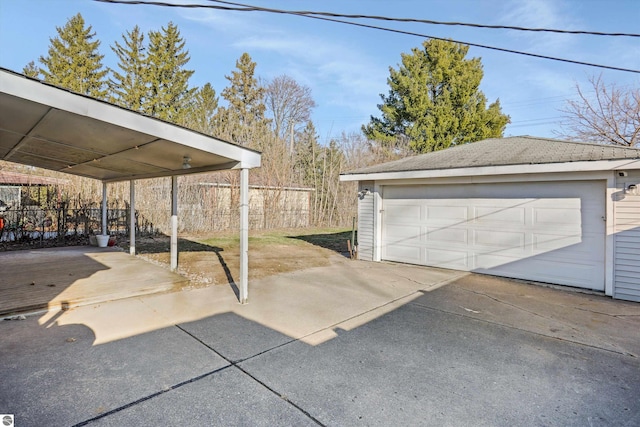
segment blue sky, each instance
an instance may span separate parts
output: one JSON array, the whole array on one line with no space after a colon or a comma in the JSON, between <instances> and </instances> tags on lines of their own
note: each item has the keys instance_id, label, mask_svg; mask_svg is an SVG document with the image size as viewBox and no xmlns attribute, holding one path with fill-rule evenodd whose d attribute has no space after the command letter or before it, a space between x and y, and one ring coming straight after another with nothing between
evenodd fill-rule
<instances>
[{"instance_id":1,"label":"blue sky","mask_svg":"<svg viewBox=\"0 0 640 427\"><path fill-rule=\"evenodd\" d=\"M228 83L224 76L229 76L242 52L248 52L257 64L256 74L266 80L285 73L310 88L317 105L312 117L322 142L346 132L359 132L360 126L379 114L380 93L388 93L389 66L397 67L401 54L421 45L424 38L299 17L258 12L234 12L101 3L87 0L1 0L0 5L0 66L20 72L29 61L46 54L50 38L56 35L55 26L63 27L68 18L80 12L102 42L101 53L105 54L105 66L116 67L116 58L109 47L121 39L121 35L137 25L145 32L157 30L171 21L178 25L191 57L189 68L196 70L190 84L200 87L209 81L219 94ZM245 0L250 4L279 9L323 11L502 25L610 32L640 33L640 2L636 0L346 0ZM607 70L534 58L471 47L467 57L481 57L485 75L481 87L490 102L499 98L504 112L512 117L504 135L529 135L555 138L562 116L560 109L566 99L575 97L575 84L588 89L588 77L601 74L605 82L627 87L640 85L640 74ZM640 38L538 33L360 20L364 23L440 37L563 58L640 70ZM206 0L188 0L184 2L207 4Z\"/></svg>"}]
</instances>

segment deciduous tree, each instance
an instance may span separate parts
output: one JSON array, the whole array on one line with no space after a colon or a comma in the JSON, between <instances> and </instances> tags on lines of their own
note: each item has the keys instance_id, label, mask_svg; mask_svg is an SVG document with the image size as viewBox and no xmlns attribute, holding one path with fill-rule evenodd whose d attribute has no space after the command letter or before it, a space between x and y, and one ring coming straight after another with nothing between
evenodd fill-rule
<instances>
[{"instance_id":1,"label":"deciduous tree","mask_svg":"<svg viewBox=\"0 0 640 427\"><path fill-rule=\"evenodd\" d=\"M612 84L607 86L600 76L589 78L593 91L593 95L576 85L578 100L568 100L563 110L566 121L564 132L559 132L560 136L590 142L635 147L640 147L640 86L624 89Z\"/></svg>"},{"instance_id":2,"label":"deciduous tree","mask_svg":"<svg viewBox=\"0 0 640 427\"><path fill-rule=\"evenodd\" d=\"M390 87L388 96L381 95L383 103L378 106L382 114L381 118L371 117L371 121L361 129L368 138L392 145L398 141L406 143L415 152L428 152L492 137L501 137L510 117L501 112L499 100L486 107L487 101L479 86L483 76L480 58L465 59L469 46L449 41L431 39L424 42L422 48L415 48L408 54L402 54L402 61L397 70L390 66L390 76L387 81Z\"/></svg>"},{"instance_id":3,"label":"deciduous tree","mask_svg":"<svg viewBox=\"0 0 640 427\"><path fill-rule=\"evenodd\" d=\"M275 133L284 140L288 134L293 131L293 127L297 125L302 126L310 120L310 116L312 109L317 105L312 97L310 88L306 86L301 85L292 78L286 75L280 75L269 82L265 91L267 107L273 118L273 125Z\"/></svg>"}]
</instances>

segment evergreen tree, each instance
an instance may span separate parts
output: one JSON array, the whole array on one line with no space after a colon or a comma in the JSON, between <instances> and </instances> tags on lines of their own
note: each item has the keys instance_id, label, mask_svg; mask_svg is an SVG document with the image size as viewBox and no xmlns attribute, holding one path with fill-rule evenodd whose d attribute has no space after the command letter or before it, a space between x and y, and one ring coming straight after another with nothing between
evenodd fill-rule
<instances>
[{"instance_id":1,"label":"evergreen tree","mask_svg":"<svg viewBox=\"0 0 640 427\"><path fill-rule=\"evenodd\" d=\"M112 102L135 111L142 111L147 98L148 85L149 81L147 74L146 59L146 48L144 44L144 35L136 25L131 31L122 36L124 45L117 42L111 48L117 56L119 61L118 66L122 72L112 71L113 80L110 78L108 83Z\"/></svg>"},{"instance_id":2,"label":"evergreen tree","mask_svg":"<svg viewBox=\"0 0 640 427\"><path fill-rule=\"evenodd\" d=\"M147 55L147 80L149 87L148 98L143 105L143 110L146 114L175 123L183 123L188 105L195 90L189 88L188 81L195 71L183 69L190 59L189 54L185 47L185 41L180 37L180 33L176 25L170 22L166 28L162 27L161 31L149 31L149 45Z\"/></svg>"},{"instance_id":3,"label":"evergreen tree","mask_svg":"<svg viewBox=\"0 0 640 427\"><path fill-rule=\"evenodd\" d=\"M449 41L431 39L423 42L423 49L414 48L410 54L402 54L402 63L397 70L391 67L388 82L390 89L388 96L381 95L383 103L377 107L382 111L382 118L371 117L371 122L361 128L368 138L392 145L400 139L405 141L414 152L428 152L442 149L455 145L472 142L493 137L501 137L510 117L501 113L499 100L486 107L486 96L478 89L484 73L479 58L465 59L469 46Z\"/></svg>"},{"instance_id":4,"label":"evergreen tree","mask_svg":"<svg viewBox=\"0 0 640 427\"><path fill-rule=\"evenodd\" d=\"M210 135L215 135L217 130L216 115L219 100L211 84L207 83L195 93L189 106L187 116L186 114L184 125L197 131Z\"/></svg>"},{"instance_id":5,"label":"evergreen tree","mask_svg":"<svg viewBox=\"0 0 640 427\"><path fill-rule=\"evenodd\" d=\"M302 132L298 141L297 149L295 155L295 162L294 167L299 180L300 184L309 186L316 187L318 183L317 178L319 171L317 168L319 156L321 151L317 139L317 132L313 124L310 120Z\"/></svg>"},{"instance_id":6,"label":"evergreen tree","mask_svg":"<svg viewBox=\"0 0 640 427\"><path fill-rule=\"evenodd\" d=\"M268 131L269 120L265 118L264 88L260 86L254 75L256 65L248 53L244 53L236 63L237 70L232 72L232 76L225 76L231 84L222 91L222 96L228 103L227 108L220 108L218 118L223 128L223 133L239 144L260 148L260 137Z\"/></svg>"},{"instance_id":7,"label":"evergreen tree","mask_svg":"<svg viewBox=\"0 0 640 427\"><path fill-rule=\"evenodd\" d=\"M105 78L109 70L103 67L102 62L104 55L99 54L98 48L100 44L100 40L93 40L96 34L91 26L85 27L85 22L80 13L68 20L64 28L56 27L58 36L50 39L50 45L47 57L41 56L39 60L45 67L40 69L45 81L52 84L69 89L75 92L88 95L95 98L104 99L107 94Z\"/></svg>"},{"instance_id":8,"label":"evergreen tree","mask_svg":"<svg viewBox=\"0 0 640 427\"><path fill-rule=\"evenodd\" d=\"M34 61L30 61L24 68L23 66L23 74L26 76L34 78L39 78L40 76L40 68L36 66Z\"/></svg>"}]
</instances>

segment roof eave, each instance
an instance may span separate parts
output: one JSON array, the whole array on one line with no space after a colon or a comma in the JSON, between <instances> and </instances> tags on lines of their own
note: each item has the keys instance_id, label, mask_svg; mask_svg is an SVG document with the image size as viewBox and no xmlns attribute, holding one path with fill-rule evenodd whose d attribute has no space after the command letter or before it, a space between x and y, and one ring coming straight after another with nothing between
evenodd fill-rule
<instances>
[{"instance_id":1,"label":"roof eave","mask_svg":"<svg viewBox=\"0 0 640 427\"><path fill-rule=\"evenodd\" d=\"M555 163L543 164L509 165L445 169L366 173L348 173L340 175L340 181L346 182L351 181L390 180L426 178L461 177L466 176L489 175L536 174L540 173L569 172L610 171L627 169L632 170L640 169L640 159L623 159L621 160L609 160Z\"/></svg>"}]
</instances>

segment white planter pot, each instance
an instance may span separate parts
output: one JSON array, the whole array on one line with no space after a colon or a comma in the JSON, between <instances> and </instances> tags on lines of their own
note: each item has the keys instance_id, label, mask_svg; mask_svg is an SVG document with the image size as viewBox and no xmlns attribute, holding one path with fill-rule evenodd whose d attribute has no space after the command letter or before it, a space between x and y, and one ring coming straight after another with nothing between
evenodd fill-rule
<instances>
[{"instance_id":1,"label":"white planter pot","mask_svg":"<svg viewBox=\"0 0 640 427\"><path fill-rule=\"evenodd\" d=\"M96 235L97 243L98 243L98 247L107 247L109 240L110 236L108 235Z\"/></svg>"}]
</instances>

